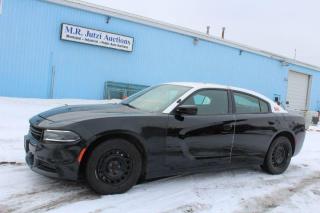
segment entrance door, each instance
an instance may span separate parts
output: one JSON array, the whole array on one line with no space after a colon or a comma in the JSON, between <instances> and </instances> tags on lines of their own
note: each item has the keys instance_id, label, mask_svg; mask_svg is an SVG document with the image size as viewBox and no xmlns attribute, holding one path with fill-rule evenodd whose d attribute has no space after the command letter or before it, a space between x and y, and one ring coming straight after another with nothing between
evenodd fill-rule
<instances>
[{"instance_id":1,"label":"entrance door","mask_svg":"<svg viewBox=\"0 0 320 213\"><path fill-rule=\"evenodd\" d=\"M292 71L289 71L288 76L287 100L287 110L290 112L304 116L305 113L307 109L308 94L309 88L309 75L304 74Z\"/></svg>"}]
</instances>

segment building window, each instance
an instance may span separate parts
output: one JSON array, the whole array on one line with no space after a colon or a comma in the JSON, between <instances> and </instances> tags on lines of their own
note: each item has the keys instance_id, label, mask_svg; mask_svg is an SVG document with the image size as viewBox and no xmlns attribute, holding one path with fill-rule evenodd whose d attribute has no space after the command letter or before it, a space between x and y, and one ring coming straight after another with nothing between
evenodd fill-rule
<instances>
[{"instance_id":1,"label":"building window","mask_svg":"<svg viewBox=\"0 0 320 213\"><path fill-rule=\"evenodd\" d=\"M124 99L144 89L148 87L149 86L143 85L133 84L118 82L111 81L107 81L106 83L105 81L104 98L105 99Z\"/></svg>"}]
</instances>

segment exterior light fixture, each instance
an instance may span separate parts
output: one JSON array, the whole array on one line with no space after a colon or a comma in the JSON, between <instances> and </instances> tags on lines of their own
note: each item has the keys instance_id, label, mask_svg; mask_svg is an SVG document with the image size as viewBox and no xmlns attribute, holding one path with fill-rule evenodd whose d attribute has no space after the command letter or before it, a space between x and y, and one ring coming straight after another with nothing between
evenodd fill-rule
<instances>
[{"instance_id":1,"label":"exterior light fixture","mask_svg":"<svg viewBox=\"0 0 320 213\"><path fill-rule=\"evenodd\" d=\"M287 61L283 60L280 61L282 67L283 66L289 66L289 63Z\"/></svg>"},{"instance_id":2,"label":"exterior light fixture","mask_svg":"<svg viewBox=\"0 0 320 213\"><path fill-rule=\"evenodd\" d=\"M199 40L198 38L194 38L193 40L193 44L196 45L198 44Z\"/></svg>"},{"instance_id":3,"label":"exterior light fixture","mask_svg":"<svg viewBox=\"0 0 320 213\"><path fill-rule=\"evenodd\" d=\"M112 17L108 16L106 18L106 23L109 24L109 22L111 18Z\"/></svg>"}]
</instances>

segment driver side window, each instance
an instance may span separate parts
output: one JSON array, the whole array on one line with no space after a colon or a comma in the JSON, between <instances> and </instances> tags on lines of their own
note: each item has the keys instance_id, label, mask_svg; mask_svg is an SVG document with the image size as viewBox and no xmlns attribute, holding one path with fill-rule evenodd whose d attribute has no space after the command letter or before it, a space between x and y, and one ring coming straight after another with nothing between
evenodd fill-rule
<instances>
[{"instance_id":1,"label":"driver side window","mask_svg":"<svg viewBox=\"0 0 320 213\"><path fill-rule=\"evenodd\" d=\"M227 114L228 112L228 92L225 90L218 90L211 89L207 90L202 90L195 93L190 96L184 101L183 105L193 105L197 106L198 110L197 115L210 115Z\"/></svg>"}]
</instances>

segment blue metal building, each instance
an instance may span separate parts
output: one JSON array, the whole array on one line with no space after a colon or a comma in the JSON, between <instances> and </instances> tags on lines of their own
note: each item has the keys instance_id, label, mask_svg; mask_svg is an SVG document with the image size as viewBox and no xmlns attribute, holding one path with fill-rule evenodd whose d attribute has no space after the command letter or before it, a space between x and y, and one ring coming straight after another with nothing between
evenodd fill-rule
<instances>
[{"instance_id":1,"label":"blue metal building","mask_svg":"<svg viewBox=\"0 0 320 213\"><path fill-rule=\"evenodd\" d=\"M30 97L43 98L76 98L101 99L104 95L104 82L109 81L114 81L148 85L173 81L192 81L216 83L242 87L254 90L272 98L278 97L281 102L287 102L292 109L303 110L319 110L320 98L320 67L297 61L281 56L210 36L184 28L111 9L75 0L0 0L0 96ZM97 45L106 35L112 44L105 43ZM86 41L79 41L80 37L85 37Z\"/></svg>"}]
</instances>

